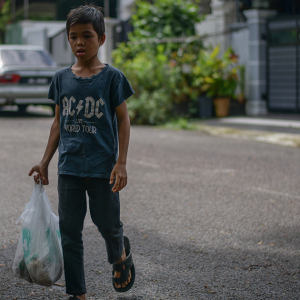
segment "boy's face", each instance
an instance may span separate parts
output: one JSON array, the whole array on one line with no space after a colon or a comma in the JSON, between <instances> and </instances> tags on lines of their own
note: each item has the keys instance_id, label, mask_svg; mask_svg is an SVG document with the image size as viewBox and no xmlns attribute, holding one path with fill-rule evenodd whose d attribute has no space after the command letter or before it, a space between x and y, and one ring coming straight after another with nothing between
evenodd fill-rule
<instances>
[{"instance_id":1,"label":"boy's face","mask_svg":"<svg viewBox=\"0 0 300 300\"><path fill-rule=\"evenodd\" d=\"M104 43L105 39L105 34L99 39L98 35L94 28L92 24L86 24L78 23L70 27L69 31L68 40L70 44L73 53L77 58L78 60L82 61L86 61L97 55L99 47Z\"/></svg>"}]
</instances>

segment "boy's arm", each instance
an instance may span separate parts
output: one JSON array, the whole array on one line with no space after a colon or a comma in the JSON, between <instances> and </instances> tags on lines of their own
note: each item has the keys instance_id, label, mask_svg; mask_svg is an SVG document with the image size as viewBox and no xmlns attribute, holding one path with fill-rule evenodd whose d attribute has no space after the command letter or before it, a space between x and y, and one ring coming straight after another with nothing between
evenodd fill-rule
<instances>
[{"instance_id":1,"label":"boy's arm","mask_svg":"<svg viewBox=\"0 0 300 300\"><path fill-rule=\"evenodd\" d=\"M119 149L119 154L118 159L115 166L112 171L110 179L110 184L112 184L115 177L115 183L112 189L113 192L115 193L119 191L124 188L127 184L127 174L126 167L128 147L129 143L130 129L130 122L127 110L127 106L125 101L115 108L117 117L118 125Z\"/></svg>"},{"instance_id":2,"label":"boy's arm","mask_svg":"<svg viewBox=\"0 0 300 300\"><path fill-rule=\"evenodd\" d=\"M51 128L47 146L43 157L40 163L39 164L34 166L30 171L28 175L30 176L35 172L38 174L34 176L34 180L38 183L39 183L39 179L41 179L42 184L47 185L49 184L48 175L48 167L51 160L58 146L60 138L60 124L59 105L56 105L55 112L55 117L52 125Z\"/></svg>"}]
</instances>

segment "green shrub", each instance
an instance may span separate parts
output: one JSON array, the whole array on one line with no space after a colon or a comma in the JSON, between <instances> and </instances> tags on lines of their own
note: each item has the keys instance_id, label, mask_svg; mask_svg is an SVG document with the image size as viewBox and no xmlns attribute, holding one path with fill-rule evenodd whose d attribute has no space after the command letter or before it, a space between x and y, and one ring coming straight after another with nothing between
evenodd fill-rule
<instances>
[{"instance_id":1,"label":"green shrub","mask_svg":"<svg viewBox=\"0 0 300 300\"><path fill-rule=\"evenodd\" d=\"M200 51L195 65L193 69L193 75L194 79L192 85L196 88L205 93L210 97L226 97L235 98L235 94L240 80L239 75L241 66L238 63L238 56L234 52L232 48L227 49L221 58L219 56L220 50L220 46L216 46L212 51L212 52L205 50Z\"/></svg>"},{"instance_id":2,"label":"green shrub","mask_svg":"<svg viewBox=\"0 0 300 300\"><path fill-rule=\"evenodd\" d=\"M199 8L196 4L189 0L154 0L152 4L148 1L142 0L138 0L136 3L136 7L134 15L132 17L132 22L135 29L131 36L131 40L134 38L148 38L152 37L157 38L169 37L190 36L195 35L195 23L200 22L202 18L200 17L198 12Z\"/></svg>"},{"instance_id":3,"label":"green shrub","mask_svg":"<svg viewBox=\"0 0 300 300\"><path fill-rule=\"evenodd\" d=\"M135 13L132 17L132 22L135 30L129 35L129 41L121 43L113 52L113 60L115 66L124 72L136 93L128 101L128 109L132 124L161 124L168 121L177 113L176 108L180 107L181 102L188 106L195 94L192 85L191 71L186 71L186 66L195 64L199 51L203 48L202 42L194 38L187 38L195 35L195 23L199 22L204 17L200 17L198 11L199 7L193 1L187 0L155 0L151 2L143 0L137 0ZM178 37L186 37L186 41L179 40Z\"/></svg>"},{"instance_id":4,"label":"green shrub","mask_svg":"<svg viewBox=\"0 0 300 300\"><path fill-rule=\"evenodd\" d=\"M123 61L118 52L114 52L113 56L115 66L124 71L125 74L136 93L128 101L128 109L131 122L135 124L160 124L166 121L171 117L174 92L180 80L180 71L178 67L174 67L169 64L168 58L164 53L164 46L159 45L155 51L139 52L134 58L125 60Z\"/></svg>"},{"instance_id":5,"label":"green shrub","mask_svg":"<svg viewBox=\"0 0 300 300\"><path fill-rule=\"evenodd\" d=\"M133 124L155 125L162 124L169 120L171 114L172 108L169 95L164 89L160 89L152 92L142 91L138 97L134 95L128 100L128 108L130 119Z\"/></svg>"}]
</instances>

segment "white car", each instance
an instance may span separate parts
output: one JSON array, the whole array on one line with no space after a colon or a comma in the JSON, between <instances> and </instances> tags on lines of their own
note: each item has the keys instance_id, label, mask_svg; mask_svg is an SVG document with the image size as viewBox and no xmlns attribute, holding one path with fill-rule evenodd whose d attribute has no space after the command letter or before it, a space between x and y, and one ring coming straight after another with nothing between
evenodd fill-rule
<instances>
[{"instance_id":1,"label":"white car","mask_svg":"<svg viewBox=\"0 0 300 300\"><path fill-rule=\"evenodd\" d=\"M48 92L52 77L59 70L56 64L48 52L43 47L23 45L0 45L0 106L11 105L17 105L20 112L25 112L27 105L50 105L54 111L55 105L52 100L47 99Z\"/></svg>"}]
</instances>

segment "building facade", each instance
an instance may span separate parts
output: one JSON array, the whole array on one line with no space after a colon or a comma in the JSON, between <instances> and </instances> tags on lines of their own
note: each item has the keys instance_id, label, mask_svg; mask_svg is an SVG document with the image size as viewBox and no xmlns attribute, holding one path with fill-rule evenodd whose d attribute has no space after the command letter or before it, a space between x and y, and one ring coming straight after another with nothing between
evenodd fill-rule
<instances>
[{"instance_id":1,"label":"building facade","mask_svg":"<svg viewBox=\"0 0 300 300\"><path fill-rule=\"evenodd\" d=\"M27 1L28 5L24 5L25 1L12 0L12 20L16 20L8 25L5 36L5 44L22 44L43 46L47 50L48 50L59 66L64 67L75 63L75 58L68 43L65 26L67 14L71 9L80 5L84 5L86 1L78 0L67 1L63 0L50 1L44 0L33 0ZM99 51L98 56L101 61L107 63L112 64L111 52L115 44L115 28L119 23L117 16L118 11L117 0L98 0L96 1L88 1L104 8L106 13L105 21L106 29L106 41Z\"/></svg>"},{"instance_id":2,"label":"building facade","mask_svg":"<svg viewBox=\"0 0 300 300\"><path fill-rule=\"evenodd\" d=\"M239 57L239 62L245 66L245 80L246 114L251 115L262 115L271 112L285 112L300 113L300 0L202 0L199 5L199 12L206 14L205 20L196 25L197 34L202 37L205 46L221 45L222 52L231 46ZM52 18L53 22L28 20L9 24L6 36L6 43L14 43L42 45L49 51L60 65L69 65L75 61L67 41L64 26L67 12L74 7L84 4L84 0L27 0L29 12L25 13L24 0L12 0L14 18L23 14L29 18L34 15L34 9L40 12L41 18ZM123 41L127 39L127 33L133 29L130 20L133 10L135 0L98 0L92 2L106 8L106 27L107 39L104 47L100 48L99 57L103 62L112 63L111 56L111 51L118 41ZM42 6L48 7L48 15L43 13Z\"/></svg>"},{"instance_id":3,"label":"building facade","mask_svg":"<svg viewBox=\"0 0 300 300\"><path fill-rule=\"evenodd\" d=\"M240 63L245 66L246 106L246 114L251 115L263 115L269 112L283 112L300 113L300 0L254 0L232 1L212 0L210 4L211 12L204 21L197 25L197 33L203 37L205 46L220 44L223 51L231 46L238 55Z\"/></svg>"},{"instance_id":4,"label":"building facade","mask_svg":"<svg viewBox=\"0 0 300 300\"><path fill-rule=\"evenodd\" d=\"M245 66L245 81L246 115L263 115L269 112L283 112L300 113L300 0L202 0L199 5L199 12L206 14L205 20L196 25L197 35L201 36L206 47L221 46L221 52L225 51L228 47L232 47L239 57L239 62ZM120 40L127 40L127 32L132 30L130 19L135 0L120 0L119 9L119 18L121 23Z\"/></svg>"}]
</instances>

